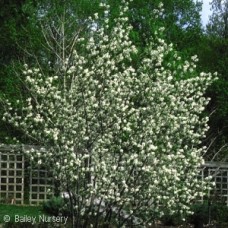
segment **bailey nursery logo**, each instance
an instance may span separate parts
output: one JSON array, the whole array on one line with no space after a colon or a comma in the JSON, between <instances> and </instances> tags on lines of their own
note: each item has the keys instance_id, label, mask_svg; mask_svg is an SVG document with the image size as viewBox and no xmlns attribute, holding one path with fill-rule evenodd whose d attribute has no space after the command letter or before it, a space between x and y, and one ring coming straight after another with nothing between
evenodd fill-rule
<instances>
[{"instance_id":1,"label":"bailey nursery logo","mask_svg":"<svg viewBox=\"0 0 228 228\"><path fill-rule=\"evenodd\" d=\"M20 223L31 223L33 225L37 223L60 223L66 225L68 218L69 217L61 216L53 216L41 215L37 216L19 215L10 216L8 215L4 215L3 219L5 223L11 222Z\"/></svg>"}]
</instances>

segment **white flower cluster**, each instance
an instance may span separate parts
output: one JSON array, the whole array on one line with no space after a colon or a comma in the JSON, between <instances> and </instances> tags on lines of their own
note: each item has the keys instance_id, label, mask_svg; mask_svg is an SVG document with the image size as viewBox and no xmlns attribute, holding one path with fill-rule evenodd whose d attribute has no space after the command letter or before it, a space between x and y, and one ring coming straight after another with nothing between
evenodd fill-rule
<instances>
[{"instance_id":1,"label":"white flower cluster","mask_svg":"<svg viewBox=\"0 0 228 228\"><path fill-rule=\"evenodd\" d=\"M141 60L141 66L136 68L131 57L138 52L129 37L129 33L132 29L125 14L128 8L126 3L121 8L121 16L115 20L116 26L108 33L108 19L105 26L92 31L91 36L86 45L83 39L78 39L78 46L85 45L82 54L80 50L75 50L71 61L66 60L68 67L63 67L64 74L44 75L40 69L25 67L26 82L31 93L31 97L24 102L23 115L16 114L8 103L8 111L4 115L4 119L22 129L30 137L44 147L49 148L47 152L34 150L29 151L31 158L52 168L55 176L60 181L62 190L67 191L74 195L74 206L76 214L98 216L102 210L106 213L113 208L113 219L120 219L122 212L127 221L136 218L138 222L142 221L144 225L165 213L185 213L190 211L189 203L197 197L202 195L207 186L196 178L199 166L203 162L202 155L205 149L198 147L208 128L207 122L208 118L201 115L209 100L203 96L206 89L213 81L211 74L202 73L197 77L195 68L196 56L192 57L191 61L183 64L173 47L160 38L149 43ZM110 9L103 3L104 10ZM94 18L99 18L97 13Z\"/></svg>"}]
</instances>

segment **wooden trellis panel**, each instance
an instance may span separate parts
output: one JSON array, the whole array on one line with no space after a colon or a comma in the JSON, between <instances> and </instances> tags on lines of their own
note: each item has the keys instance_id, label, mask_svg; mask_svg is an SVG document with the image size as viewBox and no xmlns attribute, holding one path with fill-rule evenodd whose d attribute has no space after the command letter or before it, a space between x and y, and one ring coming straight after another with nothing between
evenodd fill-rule
<instances>
[{"instance_id":1,"label":"wooden trellis panel","mask_svg":"<svg viewBox=\"0 0 228 228\"><path fill-rule=\"evenodd\" d=\"M30 205L39 204L51 198L52 195L53 197L53 188L54 184L53 183L53 179L48 171L41 167L37 167L33 169L31 169L30 174L30 184L29 203Z\"/></svg>"},{"instance_id":2,"label":"wooden trellis panel","mask_svg":"<svg viewBox=\"0 0 228 228\"><path fill-rule=\"evenodd\" d=\"M228 204L228 183L227 179L228 175L228 170L226 169L222 169L222 168L218 170L214 168L215 169L211 168L207 171L209 171L209 175L215 176L213 177L213 181L215 182L215 189L210 193L212 196L216 196L220 197L222 202L226 203L227 206Z\"/></svg>"},{"instance_id":3,"label":"wooden trellis panel","mask_svg":"<svg viewBox=\"0 0 228 228\"><path fill-rule=\"evenodd\" d=\"M23 204L24 200L24 156L21 154L17 152L11 153L13 152L9 152L3 151L5 152L0 152L0 197L1 201L8 203L12 203Z\"/></svg>"},{"instance_id":4,"label":"wooden trellis panel","mask_svg":"<svg viewBox=\"0 0 228 228\"><path fill-rule=\"evenodd\" d=\"M212 180L215 184L214 188L209 192L209 196L213 198L214 197L221 202L225 203L228 207L228 163L208 162L206 162L203 169L202 170L201 174L203 179L208 176L212 176Z\"/></svg>"}]
</instances>

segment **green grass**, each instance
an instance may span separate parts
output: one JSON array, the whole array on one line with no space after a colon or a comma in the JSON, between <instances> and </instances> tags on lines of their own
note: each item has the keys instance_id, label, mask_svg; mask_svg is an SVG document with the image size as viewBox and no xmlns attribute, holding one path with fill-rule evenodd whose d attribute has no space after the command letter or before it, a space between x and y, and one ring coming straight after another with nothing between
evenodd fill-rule
<instances>
[{"instance_id":1,"label":"green grass","mask_svg":"<svg viewBox=\"0 0 228 228\"><path fill-rule=\"evenodd\" d=\"M4 223L4 216L6 215L10 216L11 220L11 221L15 221L14 220L15 215L24 216L28 216L39 217L39 215L43 215L46 214L46 213L42 211L42 207L40 206L30 206L14 205L0 204L0 223Z\"/></svg>"}]
</instances>

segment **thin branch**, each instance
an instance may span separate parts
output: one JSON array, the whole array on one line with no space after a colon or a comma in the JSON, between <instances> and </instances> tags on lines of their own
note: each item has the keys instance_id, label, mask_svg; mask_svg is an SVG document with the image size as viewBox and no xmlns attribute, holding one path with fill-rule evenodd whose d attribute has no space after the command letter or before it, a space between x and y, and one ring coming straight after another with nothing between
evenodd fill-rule
<instances>
[{"instance_id":1,"label":"thin branch","mask_svg":"<svg viewBox=\"0 0 228 228\"><path fill-rule=\"evenodd\" d=\"M223 145L217 152L216 152L211 160L212 162L218 154L225 148L228 147L228 144Z\"/></svg>"}]
</instances>

